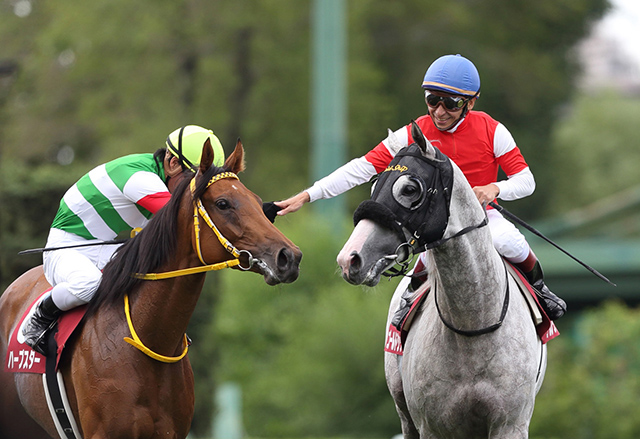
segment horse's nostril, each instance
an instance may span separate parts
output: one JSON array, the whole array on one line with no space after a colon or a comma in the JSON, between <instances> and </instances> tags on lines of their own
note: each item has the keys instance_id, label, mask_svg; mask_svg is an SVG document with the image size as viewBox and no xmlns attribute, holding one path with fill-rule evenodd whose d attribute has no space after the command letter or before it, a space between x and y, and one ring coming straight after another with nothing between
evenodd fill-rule
<instances>
[{"instance_id":1,"label":"horse's nostril","mask_svg":"<svg viewBox=\"0 0 640 439\"><path fill-rule=\"evenodd\" d=\"M355 251L351 253L351 255L349 263L350 263L349 268L351 270L360 270L362 267L362 260L360 256L357 252L355 252Z\"/></svg>"},{"instance_id":2,"label":"horse's nostril","mask_svg":"<svg viewBox=\"0 0 640 439\"><path fill-rule=\"evenodd\" d=\"M277 261L277 265L279 269L286 269L290 265L290 261L293 259L291 253L288 249L284 248L278 252Z\"/></svg>"}]
</instances>

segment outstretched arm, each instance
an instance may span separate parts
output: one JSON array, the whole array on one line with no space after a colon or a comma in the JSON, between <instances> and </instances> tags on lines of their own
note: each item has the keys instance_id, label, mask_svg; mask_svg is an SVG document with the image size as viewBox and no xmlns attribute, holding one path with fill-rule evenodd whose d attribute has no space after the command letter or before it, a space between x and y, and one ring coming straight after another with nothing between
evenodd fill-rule
<instances>
[{"instance_id":1,"label":"outstretched arm","mask_svg":"<svg viewBox=\"0 0 640 439\"><path fill-rule=\"evenodd\" d=\"M376 171L373 165L367 161L363 156L350 161L327 176L317 181L309 188L286 200L275 202L277 206L282 208L277 215L285 215L288 213L297 211L306 203L315 201L319 199L329 199L341 194L356 186L369 181Z\"/></svg>"}]
</instances>

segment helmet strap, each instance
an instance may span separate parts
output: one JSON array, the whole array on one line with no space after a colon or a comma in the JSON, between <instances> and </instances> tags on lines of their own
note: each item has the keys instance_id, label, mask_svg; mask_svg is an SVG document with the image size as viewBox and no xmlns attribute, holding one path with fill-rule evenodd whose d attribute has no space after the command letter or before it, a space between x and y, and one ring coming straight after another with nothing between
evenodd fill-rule
<instances>
[{"instance_id":1,"label":"helmet strap","mask_svg":"<svg viewBox=\"0 0 640 439\"><path fill-rule=\"evenodd\" d=\"M183 126L180 130L178 136L178 148L175 147L171 141L170 136L167 139L167 143L170 147L176 154L182 166L183 170L189 169L195 172L196 167L185 157L182 151L182 147L183 133L186 126Z\"/></svg>"},{"instance_id":2,"label":"helmet strap","mask_svg":"<svg viewBox=\"0 0 640 439\"><path fill-rule=\"evenodd\" d=\"M480 90L478 90L472 97L467 100L464 107L460 117L458 120L458 121L464 118L467 114L469 110L468 109L468 105L471 100L476 98L479 96Z\"/></svg>"}]
</instances>

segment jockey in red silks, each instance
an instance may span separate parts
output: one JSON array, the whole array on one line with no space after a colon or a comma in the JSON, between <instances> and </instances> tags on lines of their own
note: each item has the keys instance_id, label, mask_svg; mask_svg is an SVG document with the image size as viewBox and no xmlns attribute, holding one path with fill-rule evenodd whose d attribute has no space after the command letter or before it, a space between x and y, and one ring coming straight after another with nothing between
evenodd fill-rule
<instances>
[{"instance_id":1,"label":"jockey in red silks","mask_svg":"<svg viewBox=\"0 0 640 439\"><path fill-rule=\"evenodd\" d=\"M497 199L506 200L515 200L531 195L536 187L534 177L512 136L505 126L484 112L472 110L480 94L480 79L477 69L471 61L459 55L445 55L433 62L426 72L422 84L428 113L416 120L427 139L457 165L465 175L480 203L484 205ZM368 181L387 167L400 148L413 144L410 123L393 134L399 142L391 142L386 138L364 156L352 160L327 176L315 182L313 186L290 198L276 203L281 209L278 215L284 215L297 210L307 202L334 197L356 186ZM566 311L566 303L550 291L544 282L541 266L522 233L496 210L488 206L487 212L493 243L500 255L520 269L531 283L542 295L541 305L552 320L560 318ZM412 280L413 290L425 280L425 260L423 252L416 265ZM509 178L501 181L497 180L500 167Z\"/></svg>"}]
</instances>

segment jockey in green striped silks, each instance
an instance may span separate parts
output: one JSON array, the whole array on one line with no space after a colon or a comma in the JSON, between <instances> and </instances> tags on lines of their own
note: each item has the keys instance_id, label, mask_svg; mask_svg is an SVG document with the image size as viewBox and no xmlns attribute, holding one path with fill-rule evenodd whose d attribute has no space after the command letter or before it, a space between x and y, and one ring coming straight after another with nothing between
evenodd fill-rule
<instances>
[{"instance_id":1,"label":"jockey in green striped silks","mask_svg":"<svg viewBox=\"0 0 640 439\"><path fill-rule=\"evenodd\" d=\"M195 173L201 157L203 146L208 139L214 150L214 165L223 166L225 158L224 151L220 142L212 131L195 125L187 125L172 132L166 139L166 147L158 149L154 154L147 153L127 155L96 167L78 180L64 195L52 224L47 242L46 248L64 247L94 242L98 243L112 240L122 233L132 229L144 227L153 215L167 203L178 180L177 176L187 169ZM43 252L43 265L45 277L53 288L46 294L24 326L22 333L27 344L40 353L46 355L45 334L55 323L62 312L87 303L91 300L101 281L101 271L117 249L118 245L93 245L83 247L69 248Z\"/></svg>"}]
</instances>

